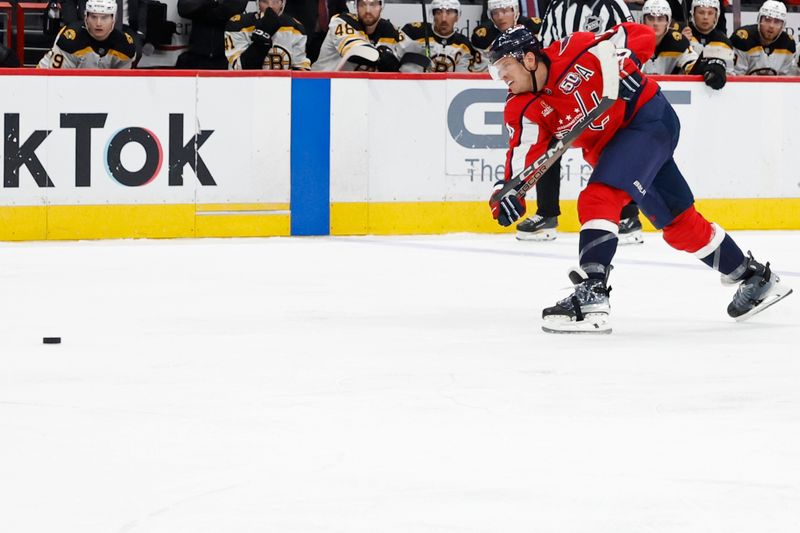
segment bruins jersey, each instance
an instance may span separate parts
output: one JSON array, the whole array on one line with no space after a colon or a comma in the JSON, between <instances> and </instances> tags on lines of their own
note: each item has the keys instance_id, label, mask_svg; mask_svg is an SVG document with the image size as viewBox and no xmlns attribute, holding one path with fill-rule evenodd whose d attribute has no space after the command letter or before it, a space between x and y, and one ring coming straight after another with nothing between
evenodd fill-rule
<instances>
[{"instance_id":1,"label":"bruins jersey","mask_svg":"<svg viewBox=\"0 0 800 533\"><path fill-rule=\"evenodd\" d=\"M762 46L757 23L740 28L734 32L731 38L735 54L735 73L742 75L792 75L796 74L795 65L796 44L794 40L783 30L776 40L768 46Z\"/></svg>"},{"instance_id":2,"label":"bruins jersey","mask_svg":"<svg viewBox=\"0 0 800 533\"><path fill-rule=\"evenodd\" d=\"M485 56L494 41L501 33L492 22L476 27L471 36L471 40L475 53L472 72L482 72L488 69L488 61ZM523 25L535 35L537 35L541 26L541 20L538 18L533 18L521 17L518 21L518 25Z\"/></svg>"},{"instance_id":3,"label":"bruins jersey","mask_svg":"<svg viewBox=\"0 0 800 533\"><path fill-rule=\"evenodd\" d=\"M134 39L129 33L114 29L104 41L99 41L93 38L80 21L66 26L59 31L52 49L45 54L38 64L38 68L99 69L131 69L136 51Z\"/></svg>"},{"instance_id":4,"label":"bruins jersey","mask_svg":"<svg viewBox=\"0 0 800 533\"><path fill-rule=\"evenodd\" d=\"M698 54L693 49L688 39L678 31L671 27L666 33L656 47L653 57L642 66L642 72L649 74L663 75L680 74L688 74L698 58Z\"/></svg>"},{"instance_id":5,"label":"bruins jersey","mask_svg":"<svg viewBox=\"0 0 800 533\"><path fill-rule=\"evenodd\" d=\"M443 37L434 33L431 24L427 23L428 42L430 47L431 72L469 72L473 71L476 53L468 38L457 31L448 37ZM426 57L426 29L422 22L408 23L400 31L401 39L396 51L401 63L400 72L421 72L424 68L416 61L407 61L411 57ZM404 59L405 54L409 54L409 58Z\"/></svg>"},{"instance_id":6,"label":"bruins jersey","mask_svg":"<svg viewBox=\"0 0 800 533\"><path fill-rule=\"evenodd\" d=\"M721 30L715 28L707 34L700 33L691 22L688 26L692 32L692 37L690 41L692 48L699 57L714 58L720 59L724 61L726 66L726 72L729 76L734 74L734 58L733 47L730 40Z\"/></svg>"},{"instance_id":7,"label":"bruins jersey","mask_svg":"<svg viewBox=\"0 0 800 533\"><path fill-rule=\"evenodd\" d=\"M330 21L328 31L322 44L318 60L312 65L312 70L326 71L341 70L368 70L372 69L346 60L356 46L368 46L374 48L386 48L396 55L396 48L400 39L397 28L384 18L379 20L372 34L367 34L364 26L356 16L350 13L342 13L332 17Z\"/></svg>"},{"instance_id":8,"label":"bruins jersey","mask_svg":"<svg viewBox=\"0 0 800 533\"><path fill-rule=\"evenodd\" d=\"M272 36L272 46L268 51L264 60L262 70L310 70L310 62L306 56L306 46L307 38L304 27L295 19L286 15L279 15L279 28ZM225 51L230 70L242 70L248 68L241 62L241 55L250 45L252 41L252 32L256 29L258 21L262 18L262 14L258 12L233 15L227 24L225 32Z\"/></svg>"}]
</instances>

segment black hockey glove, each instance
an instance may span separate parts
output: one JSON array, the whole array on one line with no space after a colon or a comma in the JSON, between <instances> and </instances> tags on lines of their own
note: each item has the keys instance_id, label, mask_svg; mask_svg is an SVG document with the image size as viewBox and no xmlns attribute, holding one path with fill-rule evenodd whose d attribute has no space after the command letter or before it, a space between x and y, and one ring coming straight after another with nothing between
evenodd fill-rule
<instances>
[{"instance_id":1,"label":"black hockey glove","mask_svg":"<svg viewBox=\"0 0 800 533\"><path fill-rule=\"evenodd\" d=\"M252 31L251 36L252 45L258 46L262 48L267 49L271 48L272 44L272 38L270 34L260 29L256 29Z\"/></svg>"},{"instance_id":2,"label":"black hockey glove","mask_svg":"<svg viewBox=\"0 0 800 533\"><path fill-rule=\"evenodd\" d=\"M509 226L525 214L526 210L526 203L524 198L519 198L513 189L502 195L501 192L506 183L503 179L495 183L493 194L490 197L489 203L493 218L497 220L500 225L505 227Z\"/></svg>"},{"instance_id":3,"label":"black hockey glove","mask_svg":"<svg viewBox=\"0 0 800 533\"><path fill-rule=\"evenodd\" d=\"M725 63L722 59L716 58L701 58L696 63L692 73L702 75L704 80L705 84L715 90L719 90L725 86L727 79Z\"/></svg>"},{"instance_id":4,"label":"black hockey glove","mask_svg":"<svg viewBox=\"0 0 800 533\"><path fill-rule=\"evenodd\" d=\"M239 60L243 69L248 70L257 70L262 69L267 55L272 46L271 35L260 29L254 29L251 34L251 43L241 55Z\"/></svg>"},{"instance_id":5,"label":"black hockey glove","mask_svg":"<svg viewBox=\"0 0 800 533\"><path fill-rule=\"evenodd\" d=\"M392 50L386 46L380 46L377 48L380 55L376 65L379 72L398 72L400 68L400 61Z\"/></svg>"},{"instance_id":6,"label":"black hockey glove","mask_svg":"<svg viewBox=\"0 0 800 533\"><path fill-rule=\"evenodd\" d=\"M259 20L256 25L257 29L261 30L271 36L275 34L279 29L281 25L279 15L270 8L267 8Z\"/></svg>"}]
</instances>

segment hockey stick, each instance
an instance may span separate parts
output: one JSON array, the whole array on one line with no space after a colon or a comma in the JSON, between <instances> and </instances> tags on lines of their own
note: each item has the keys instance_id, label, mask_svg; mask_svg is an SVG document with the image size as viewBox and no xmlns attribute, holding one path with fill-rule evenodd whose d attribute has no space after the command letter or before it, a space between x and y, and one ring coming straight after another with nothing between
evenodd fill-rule
<instances>
[{"instance_id":1,"label":"hockey stick","mask_svg":"<svg viewBox=\"0 0 800 533\"><path fill-rule=\"evenodd\" d=\"M523 198L529 190L534 187L544 174L571 146L584 131L616 102L614 98L603 97L595 108L588 113L570 130L560 139L553 138L550 143L545 153L507 182L501 190L498 196L503 197L512 190L516 190L516 197Z\"/></svg>"},{"instance_id":2,"label":"hockey stick","mask_svg":"<svg viewBox=\"0 0 800 533\"><path fill-rule=\"evenodd\" d=\"M430 42L430 38L428 26L427 11L425 3L425 0L419 0L422 8L422 16L424 32L425 46L425 54L428 59L432 58L431 57Z\"/></svg>"},{"instance_id":3,"label":"hockey stick","mask_svg":"<svg viewBox=\"0 0 800 533\"><path fill-rule=\"evenodd\" d=\"M600 61L603 83L603 93L596 107L584 115L582 119L565 134L560 138L554 138L550 141L547 151L507 182L499 192L499 197L503 197L513 190L518 198L523 198L530 189L534 187L542 176L571 146L585 130L617 101L620 78L615 46L607 40L597 44L590 51Z\"/></svg>"}]
</instances>

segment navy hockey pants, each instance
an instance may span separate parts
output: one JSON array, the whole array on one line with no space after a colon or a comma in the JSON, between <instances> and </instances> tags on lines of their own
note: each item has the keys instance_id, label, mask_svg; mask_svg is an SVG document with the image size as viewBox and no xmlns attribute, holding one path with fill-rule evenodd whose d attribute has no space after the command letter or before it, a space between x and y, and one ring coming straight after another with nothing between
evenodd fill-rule
<instances>
[{"instance_id":1,"label":"navy hockey pants","mask_svg":"<svg viewBox=\"0 0 800 533\"><path fill-rule=\"evenodd\" d=\"M673 154L680 136L680 123L675 111L660 91L641 108L628 126L619 130L604 149L589 181L602 183L626 191L657 229L661 229L669 224L679 215L694 203L693 194L673 159Z\"/></svg>"}]
</instances>

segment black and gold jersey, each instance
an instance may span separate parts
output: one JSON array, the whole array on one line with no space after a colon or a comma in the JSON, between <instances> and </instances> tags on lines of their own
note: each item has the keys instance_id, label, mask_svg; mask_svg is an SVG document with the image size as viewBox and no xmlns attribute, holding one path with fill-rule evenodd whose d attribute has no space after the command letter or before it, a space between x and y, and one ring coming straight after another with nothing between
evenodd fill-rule
<instances>
[{"instance_id":1,"label":"black and gold jersey","mask_svg":"<svg viewBox=\"0 0 800 533\"><path fill-rule=\"evenodd\" d=\"M649 74L667 75L674 74L685 74L689 72L698 57L697 53L693 50L688 39L678 31L670 28L657 45L653 57L644 64L642 68L643 72Z\"/></svg>"},{"instance_id":2,"label":"black and gold jersey","mask_svg":"<svg viewBox=\"0 0 800 533\"><path fill-rule=\"evenodd\" d=\"M721 59L725 62L726 72L729 76L734 74L734 58L733 47L729 38L720 30L715 28L707 34L701 33L691 22L688 26L693 34L690 40L693 49L700 57Z\"/></svg>"},{"instance_id":3,"label":"black and gold jersey","mask_svg":"<svg viewBox=\"0 0 800 533\"><path fill-rule=\"evenodd\" d=\"M735 55L735 73L742 75L794 75L796 71L795 66L796 42L783 30L776 40L768 45L762 43L757 23L739 28L734 33L731 38Z\"/></svg>"},{"instance_id":4,"label":"black and gold jersey","mask_svg":"<svg viewBox=\"0 0 800 533\"><path fill-rule=\"evenodd\" d=\"M307 38L305 30L301 23L295 19L286 15L279 15L278 20L279 27L272 35L272 45L267 52L261 68L265 70L310 70L310 62L306 56L306 46ZM261 13L252 13L238 14L232 17L227 24L225 32L225 51L230 70L238 70L257 67L260 57L255 61L255 65L244 65L242 61L242 55L252 43L252 34L262 17Z\"/></svg>"},{"instance_id":5,"label":"black and gold jersey","mask_svg":"<svg viewBox=\"0 0 800 533\"><path fill-rule=\"evenodd\" d=\"M367 46L373 48L385 48L396 54L396 48L401 38L397 29L387 20L380 18L372 34L367 34L366 29L357 16L350 13L342 13L331 18L327 34L321 48L318 60L314 64L312 69L325 71L342 70L353 70L360 69L359 65L347 61L347 59L358 46Z\"/></svg>"},{"instance_id":6,"label":"black and gold jersey","mask_svg":"<svg viewBox=\"0 0 800 533\"><path fill-rule=\"evenodd\" d=\"M488 63L485 56L494 41L501 33L492 23L487 23L476 27L471 36L471 41L476 53L472 71L477 72L485 71L488 67ZM541 25L541 19L535 18L521 17L518 21L518 25L523 25L535 35L539 32Z\"/></svg>"},{"instance_id":7,"label":"black and gold jersey","mask_svg":"<svg viewBox=\"0 0 800 533\"><path fill-rule=\"evenodd\" d=\"M400 32L401 39L397 49L397 55L401 62L401 72L419 72L424 69L417 61L404 61L404 55L428 57L426 47L430 47L431 72L470 72L474 68L475 50L467 37L457 31L447 37L440 36L433 31L432 25L428 22L427 27L421 22L415 22L404 25Z\"/></svg>"},{"instance_id":8,"label":"black and gold jersey","mask_svg":"<svg viewBox=\"0 0 800 533\"><path fill-rule=\"evenodd\" d=\"M99 41L93 38L81 22L77 22L66 26L59 31L52 49L46 53L38 64L38 68L72 68L101 69L130 69L136 54L135 40L129 33L114 29L105 40Z\"/></svg>"}]
</instances>

